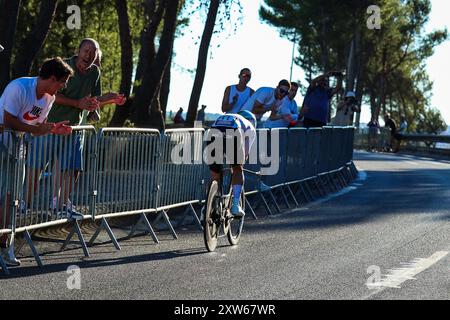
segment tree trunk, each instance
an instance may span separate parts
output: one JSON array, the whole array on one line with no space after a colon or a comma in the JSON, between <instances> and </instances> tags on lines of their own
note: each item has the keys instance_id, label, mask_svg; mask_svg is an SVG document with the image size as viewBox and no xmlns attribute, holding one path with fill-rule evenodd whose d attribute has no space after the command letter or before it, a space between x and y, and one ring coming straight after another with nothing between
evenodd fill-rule
<instances>
[{"instance_id":1,"label":"tree trunk","mask_svg":"<svg viewBox=\"0 0 450 320\"><path fill-rule=\"evenodd\" d=\"M167 66L163 77L160 92L160 97L161 109L163 116L165 122L166 117L168 98L170 92L171 70L173 54L173 51L172 53Z\"/></svg>"},{"instance_id":2,"label":"tree trunk","mask_svg":"<svg viewBox=\"0 0 450 320\"><path fill-rule=\"evenodd\" d=\"M10 69L12 54L12 50L14 43L14 39L18 17L19 9L21 0L2 0L0 3L0 44L4 47L4 51L0 55L0 96L10 80Z\"/></svg>"},{"instance_id":3,"label":"tree trunk","mask_svg":"<svg viewBox=\"0 0 450 320\"><path fill-rule=\"evenodd\" d=\"M50 0L46 1L42 1L41 4L39 14L36 22L32 30L20 45L21 49L16 58L13 70L13 78L16 78L28 75L30 71L33 61L44 43L55 15L58 0Z\"/></svg>"},{"instance_id":4,"label":"tree trunk","mask_svg":"<svg viewBox=\"0 0 450 320\"><path fill-rule=\"evenodd\" d=\"M131 91L133 67L133 51L131 35L127 6L127 0L116 0L116 9L118 16L118 20L120 36L121 54L121 76L120 93L124 93L128 99L130 97ZM129 108L131 104L127 104L123 106L116 106L114 114L109 124L110 127L122 127L130 112Z\"/></svg>"},{"instance_id":5,"label":"tree trunk","mask_svg":"<svg viewBox=\"0 0 450 320\"><path fill-rule=\"evenodd\" d=\"M141 33L141 48L139 54L139 59L136 71L135 81L135 85L132 92L136 93L141 85L144 76L148 67L152 65L156 55L156 51L154 43L158 28L161 22L164 13L164 9L166 5L166 0L160 0L157 5L157 0L147 0L145 3L145 10L149 18L148 24Z\"/></svg>"},{"instance_id":6,"label":"tree trunk","mask_svg":"<svg viewBox=\"0 0 450 320\"><path fill-rule=\"evenodd\" d=\"M209 45L211 40L220 3L220 0L211 0L210 5L208 10L208 14L200 45L198 57L196 74L192 91L189 103L187 116L186 123L187 126L193 126L194 122L196 118L199 101L204 80L206 69Z\"/></svg>"},{"instance_id":7,"label":"tree trunk","mask_svg":"<svg viewBox=\"0 0 450 320\"><path fill-rule=\"evenodd\" d=\"M150 110L153 100L158 92L156 91L160 85L163 75L172 53L179 5L179 0L167 1L164 16L164 28L160 39L158 52L152 65L147 68L142 81L142 86L137 90L133 105L134 111L132 117L132 121L139 127L148 127L151 125ZM160 108L157 121L162 122L157 126L159 130L164 127L164 125ZM152 109L152 113L154 113L156 109Z\"/></svg>"}]
</instances>

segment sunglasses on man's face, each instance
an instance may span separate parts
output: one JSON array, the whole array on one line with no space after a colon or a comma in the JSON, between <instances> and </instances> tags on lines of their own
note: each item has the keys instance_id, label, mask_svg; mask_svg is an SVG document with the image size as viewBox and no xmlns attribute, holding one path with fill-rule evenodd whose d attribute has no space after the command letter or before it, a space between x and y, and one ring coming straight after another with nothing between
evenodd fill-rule
<instances>
[{"instance_id":1,"label":"sunglasses on man's face","mask_svg":"<svg viewBox=\"0 0 450 320\"><path fill-rule=\"evenodd\" d=\"M251 75L249 74L242 74L241 76L244 78L246 78L250 79L251 77Z\"/></svg>"},{"instance_id":2,"label":"sunglasses on man's face","mask_svg":"<svg viewBox=\"0 0 450 320\"><path fill-rule=\"evenodd\" d=\"M282 88L279 88L279 92L284 95L286 95L290 92L289 91Z\"/></svg>"}]
</instances>

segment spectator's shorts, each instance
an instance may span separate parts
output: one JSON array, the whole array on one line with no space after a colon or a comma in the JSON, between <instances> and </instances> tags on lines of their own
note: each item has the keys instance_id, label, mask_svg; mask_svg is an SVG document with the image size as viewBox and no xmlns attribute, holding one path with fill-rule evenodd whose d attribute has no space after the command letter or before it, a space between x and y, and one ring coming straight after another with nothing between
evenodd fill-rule
<instances>
[{"instance_id":1,"label":"spectator's shorts","mask_svg":"<svg viewBox=\"0 0 450 320\"><path fill-rule=\"evenodd\" d=\"M14 181L16 172L20 172L20 167L24 173L26 150L23 140L13 137L11 133L6 133L0 134L0 207L4 208L4 201L6 198L7 193L12 193L13 183L20 183L20 181ZM17 176L18 179L22 179L22 184L24 180L24 176Z\"/></svg>"},{"instance_id":2,"label":"spectator's shorts","mask_svg":"<svg viewBox=\"0 0 450 320\"><path fill-rule=\"evenodd\" d=\"M75 170L82 171L84 166L83 161L83 142L82 135L74 134L70 136L50 135L37 137L33 137L29 144L27 165L31 168L44 170L50 162L53 164L57 159L59 161L59 165L62 171L71 170Z\"/></svg>"},{"instance_id":3,"label":"spectator's shorts","mask_svg":"<svg viewBox=\"0 0 450 320\"><path fill-rule=\"evenodd\" d=\"M241 165L245 164L245 151L244 138L243 138L240 130L235 130L227 128L212 128L208 132L205 158L209 166L210 170L216 173L221 173L223 168L224 163L228 164L232 166ZM219 155L218 161L214 161L218 150L213 146L213 143L216 147L220 145L223 151L222 153L225 157ZM236 133L234 135L226 134L228 129L228 133L232 132Z\"/></svg>"}]
</instances>

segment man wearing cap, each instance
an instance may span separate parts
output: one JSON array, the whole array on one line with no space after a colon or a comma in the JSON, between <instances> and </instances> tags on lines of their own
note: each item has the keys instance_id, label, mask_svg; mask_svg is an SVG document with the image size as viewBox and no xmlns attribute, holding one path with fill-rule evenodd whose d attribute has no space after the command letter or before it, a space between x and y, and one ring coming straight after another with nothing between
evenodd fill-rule
<instances>
[{"instance_id":1,"label":"man wearing cap","mask_svg":"<svg viewBox=\"0 0 450 320\"><path fill-rule=\"evenodd\" d=\"M360 112L361 110L357 103L355 93L349 90L346 94L344 99L338 104L336 114L331 123L336 126L348 126L353 125L353 118L354 112Z\"/></svg>"}]
</instances>

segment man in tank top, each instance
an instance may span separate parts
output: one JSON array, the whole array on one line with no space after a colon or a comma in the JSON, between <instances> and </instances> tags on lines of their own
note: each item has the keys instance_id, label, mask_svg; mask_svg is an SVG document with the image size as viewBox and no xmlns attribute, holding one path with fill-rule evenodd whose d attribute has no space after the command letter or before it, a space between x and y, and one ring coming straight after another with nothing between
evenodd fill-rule
<instances>
[{"instance_id":1,"label":"man in tank top","mask_svg":"<svg viewBox=\"0 0 450 320\"><path fill-rule=\"evenodd\" d=\"M248 87L247 85L251 78L251 72L249 68L245 68L240 71L239 76L239 84L235 85L228 86L225 90L223 99L222 104L222 112L227 113L237 114L241 110L243 106L254 92L252 88Z\"/></svg>"}]
</instances>

